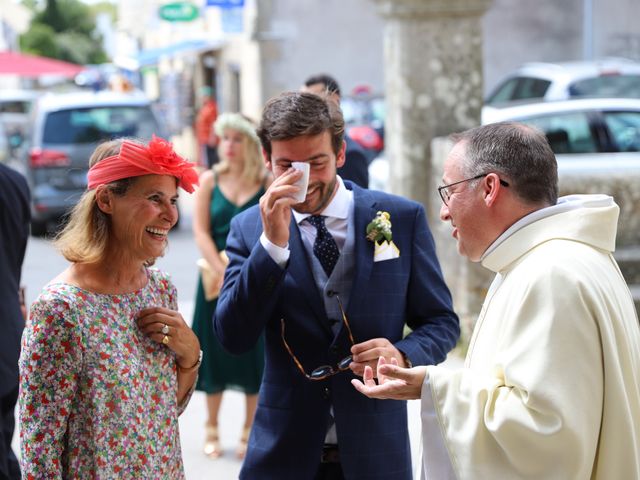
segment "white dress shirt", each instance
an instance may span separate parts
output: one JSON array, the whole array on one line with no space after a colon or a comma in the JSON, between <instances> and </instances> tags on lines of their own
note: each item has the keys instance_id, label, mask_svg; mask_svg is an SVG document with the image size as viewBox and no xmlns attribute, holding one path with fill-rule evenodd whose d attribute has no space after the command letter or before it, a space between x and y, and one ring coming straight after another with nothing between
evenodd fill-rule
<instances>
[{"instance_id":1,"label":"white dress shirt","mask_svg":"<svg viewBox=\"0 0 640 480\"><path fill-rule=\"evenodd\" d=\"M346 242L348 227L348 217L353 201L353 192L345 187L341 178L337 176L338 187L336 193L331 201L319 215L325 216L325 225L337 244L339 250L342 250ZM316 227L304 220L312 214L298 212L291 210L300 230L303 242L308 251L312 252L317 233ZM290 255L289 245L283 248L276 245L269 241L263 231L260 242L273 260L284 269ZM325 444L337 444L336 424L332 422L325 438ZM331 406L330 413L333 418L333 410Z\"/></svg>"},{"instance_id":2,"label":"white dress shirt","mask_svg":"<svg viewBox=\"0 0 640 480\"><path fill-rule=\"evenodd\" d=\"M353 192L345 187L341 178L337 176L338 187L336 193L331 201L319 215L326 216L325 225L335 240L339 250L342 250L346 241L348 225L348 216L353 200ZM292 209L293 215L299 227L303 241L308 249L312 252L317 232L316 228L308 222L303 221L312 214L304 213L300 213ZM289 245L282 247L277 246L268 240L264 232L263 232L260 238L260 242L272 259L280 266L284 268L289 258L290 254Z\"/></svg>"}]
</instances>

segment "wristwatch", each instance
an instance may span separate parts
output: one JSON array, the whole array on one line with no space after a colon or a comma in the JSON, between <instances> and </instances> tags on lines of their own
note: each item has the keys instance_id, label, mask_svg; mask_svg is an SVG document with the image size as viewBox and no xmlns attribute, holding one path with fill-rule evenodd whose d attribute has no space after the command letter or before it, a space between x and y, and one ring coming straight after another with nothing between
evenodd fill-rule
<instances>
[{"instance_id":1,"label":"wristwatch","mask_svg":"<svg viewBox=\"0 0 640 480\"><path fill-rule=\"evenodd\" d=\"M198 369L200 366L202 362L203 356L203 352L201 349L199 352L199 356L197 362L192 366L187 368L180 366L180 365L176 360L176 364L179 372L184 373L190 373Z\"/></svg>"}]
</instances>

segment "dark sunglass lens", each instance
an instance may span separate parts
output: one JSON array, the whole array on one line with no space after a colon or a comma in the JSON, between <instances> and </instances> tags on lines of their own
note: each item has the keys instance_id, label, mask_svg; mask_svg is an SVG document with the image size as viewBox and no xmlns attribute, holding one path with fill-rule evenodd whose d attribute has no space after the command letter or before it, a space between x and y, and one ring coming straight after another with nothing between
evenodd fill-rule
<instances>
[{"instance_id":1,"label":"dark sunglass lens","mask_svg":"<svg viewBox=\"0 0 640 480\"><path fill-rule=\"evenodd\" d=\"M335 373L334 368L328 365L324 365L317 368L313 370L309 376L311 379L315 380L319 380L327 377L334 373Z\"/></svg>"},{"instance_id":2,"label":"dark sunglass lens","mask_svg":"<svg viewBox=\"0 0 640 480\"><path fill-rule=\"evenodd\" d=\"M350 364L353 360L351 355L347 356L349 357L346 357L340 361L337 365L338 369L341 371L346 370L348 369Z\"/></svg>"}]
</instances>

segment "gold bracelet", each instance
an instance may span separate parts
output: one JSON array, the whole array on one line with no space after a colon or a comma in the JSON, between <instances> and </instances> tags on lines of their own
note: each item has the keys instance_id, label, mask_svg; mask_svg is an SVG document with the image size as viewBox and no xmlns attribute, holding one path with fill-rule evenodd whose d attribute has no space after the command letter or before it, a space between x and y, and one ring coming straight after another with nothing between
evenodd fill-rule
<instances>
[{"instance_id":1,"label":"gold bracelet","mask_svg":"<svg viewBox=\"0 0 640 480\"><path fill-rule=\"evenodd\" d=\"M198 359L196 363L191 367L186 368L181 366L176 360L176 362L177 368L179 372L184 373L190 373L198 369L200 366L202 362L203 354L202 350L200 350Z\"/></svg>"}]
</instances>

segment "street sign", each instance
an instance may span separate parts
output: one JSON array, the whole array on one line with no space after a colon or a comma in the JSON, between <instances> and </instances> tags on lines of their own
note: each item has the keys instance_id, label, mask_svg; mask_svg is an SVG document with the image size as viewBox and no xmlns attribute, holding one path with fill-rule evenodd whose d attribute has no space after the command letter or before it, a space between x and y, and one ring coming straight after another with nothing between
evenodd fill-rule
<instances>
[{"instance_id":1,"label":"street sign","mask_svg":"<svg viewBox=\"0 0 640 480\"><path fill-rule=\"evenodd\" d=\"M222 29L223 33L231 34L243 32L244 18L243 14L245 10L241 7L236 8L221 8L221 19Z\"/></svg>"},{"instance_id":2,"label":"street sign","mask_svg":"<svg viewBox=\"0 0 640 480\"><path fill-rule=\"evenodd\" d=\"M170 3L160 6L159 11L159 15L161 19L172 22L187 22L195 20L198 17L199 13L198 7L191 3L184 1Z\"/></svg>"},{"instance_id":3,"label":"street sign","mask_svg":"<svg viewBox=\"0 0 640 480\"><path fill-rule=\"evenodd\" d=\"M222 8L226 8L243 7L244 5L244 0L207 0L206 6L214 6Z\"/></svg>"}]
</instances>

